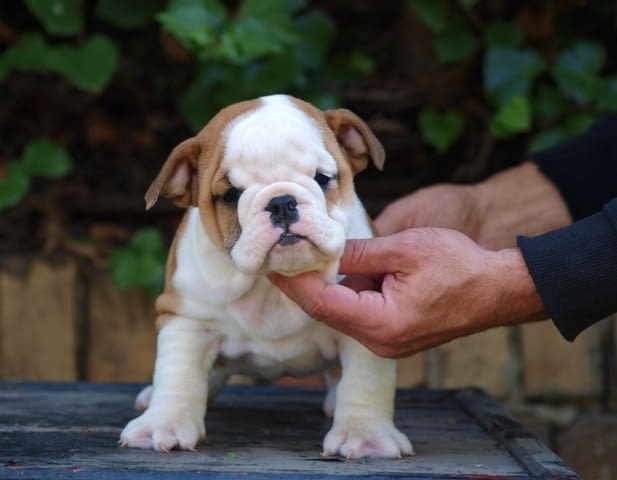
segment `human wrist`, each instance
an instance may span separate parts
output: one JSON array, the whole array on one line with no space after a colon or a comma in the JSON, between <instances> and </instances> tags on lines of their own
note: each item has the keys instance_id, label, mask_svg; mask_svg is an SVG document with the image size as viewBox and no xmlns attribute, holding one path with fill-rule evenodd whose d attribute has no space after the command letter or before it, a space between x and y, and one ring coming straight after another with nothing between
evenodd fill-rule
<instances>
[{"instance_id":1,"label":"human wrist","mask_svg":"<svg viewBox=\"0 0 617 480\"><path fill-rule=\"evenodd\" d=\"M547 312L522 254L518 248L509 248L492 253L494 260L493 283L495 287L496 298L494 303L495 309L492 315L496 325L505 326L531 322L548 318Z\"/></svg>"}]
</instances>

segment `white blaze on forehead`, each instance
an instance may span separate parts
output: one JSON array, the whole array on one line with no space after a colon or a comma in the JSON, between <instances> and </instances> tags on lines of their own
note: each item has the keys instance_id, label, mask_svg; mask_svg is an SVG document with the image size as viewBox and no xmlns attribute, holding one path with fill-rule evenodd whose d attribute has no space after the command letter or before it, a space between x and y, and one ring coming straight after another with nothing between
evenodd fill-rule
<instances>
[{"instance_id":1,"label":"white blaze on forehead","mask_svg":"<svg viewBox=\"0 0 617 480\"><path fill-rule=\"evenodd\" d=\"M327 150L317 122L300 109L284 95L275 95L261 98L261 106L242 115L229 124L225 132L226 144L222 165L230 171L231 182L241 187L253 182L268 183L278 180L291 180L290 176L299 174L314 176L317 165L323 173L335 175L336 171L336 163Z\"/></svg>"}]
</instances>

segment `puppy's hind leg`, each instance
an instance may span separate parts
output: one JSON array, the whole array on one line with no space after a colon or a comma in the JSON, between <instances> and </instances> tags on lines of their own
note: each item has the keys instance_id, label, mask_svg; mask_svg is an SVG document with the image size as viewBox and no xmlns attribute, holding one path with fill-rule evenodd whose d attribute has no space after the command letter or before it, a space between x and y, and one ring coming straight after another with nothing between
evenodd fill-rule
<instances>
[{"instance_id":1,"label":"puppy's hind leg","mask_svg":"<svg viewBox=\"0 0 617 480\"><path fill-rule=\"evenodd\" d=\"M215 367L211 372L208 379L208 403L209 405L224 388L226 384L229 377L229 374L221 369Z\"/></svg>"}]
</instances>

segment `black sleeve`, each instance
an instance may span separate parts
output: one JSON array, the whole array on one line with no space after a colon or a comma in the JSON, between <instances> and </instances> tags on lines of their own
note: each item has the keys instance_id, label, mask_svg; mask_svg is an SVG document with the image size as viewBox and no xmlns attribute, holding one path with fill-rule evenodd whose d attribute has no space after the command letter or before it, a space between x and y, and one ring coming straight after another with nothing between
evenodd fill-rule
<instances>
[{"instance_id":1,"label":"black sleeve","mask_svg":"<svg viewBox=\"0 0 617 480\"><path fill-rule=\"evenodd\" d=\"M599 211L605 203L617 195L617 112L604 118L595 124L584 134L539 152L530 155L531 159L537 163L544 174L553 181L564 198L574 220L582 219Z\"/></svg>"},{"instance_id":2,"label":"black sleeve","mask_svg":"<svg viewBox=\"0 0 617 480\"><path fill-rule=\"evenodd\" d=\"M547 311L564 338L571 341L585 328L617 311L617 198L613 198L600 212L568 226L536 237L518 237L518 244Z\"/></svg>"}]
</instances>

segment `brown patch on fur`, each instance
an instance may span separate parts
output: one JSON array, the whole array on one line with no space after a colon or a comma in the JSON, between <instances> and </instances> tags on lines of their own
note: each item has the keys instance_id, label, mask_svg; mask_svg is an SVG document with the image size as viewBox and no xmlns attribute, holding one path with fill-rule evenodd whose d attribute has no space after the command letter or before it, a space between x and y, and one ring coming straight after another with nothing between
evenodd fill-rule
<instances>
[{"instance_id":1,"label":"brown patch on fur","mask_svg":"<svg viewBox=\"0 0 617 480\"><path fill-rule=\"evenodd\" d=\"M146 205L146 209L151 208L156 202L160 195L170 199L177 205L181 207L195 206L197 201L197 180L198 160L200 153L200 149L198 143L195 138L190 138L177 145L171 152L157 176L145 194Z\"/></svg>"},{"instance_id":2,"label":"brown patch on fur","mask_svg":"<svg viewBox=\"0 0 617 480\"><path fill-rule=\"evenodd\" d=\"M261 100L257 99L242 102L229 106L220 111L196 136L202 148L202 154L200 158L199 183L200 188L198 205L200 209L201 221L208 235L221 250L225 250L229 238L237 234L238 225L237 213L233 210L214 203L214 189L228 174L220 168L225 151L225 143L223 139L224 132L231 122L241 115L257 108L261 105Z\"/></svg>"},{"instance_id":3,"label":"brown patch on fur","mask_svg":"<svg viewBox=\"0 0 617 480\"><path fill-rule=\"evenodd\" d=\"M351 111L344 109L322 111L308 103L293 97L289 97L296 106L311 118L316 121L320 129L326 148L336 161L338 169L338 186L342 203L346 205L351 205L353 201L353 176L367 167L369 155L377 168L382 170L385 160L385 152L382 145L365 122ZM329 203L335 201L338 192L332 189L325 192Z\"/></svg>"},{"instance_id":4,"label":"brown patch on fur","mask_svg":"<svg viewBox=\"0 0 617 480\"><path fill-rule=\"evenodd\" d=\"M368 165L368 157L370 156L377 169L382 170L385 162L385 152L382 145L364 121L351 111L344 109L337 109L325 111L324 115L329 126L335 134L337 140L344 150L352 167L354 174L365 169Z\"/></svg>"}]
</instances>

